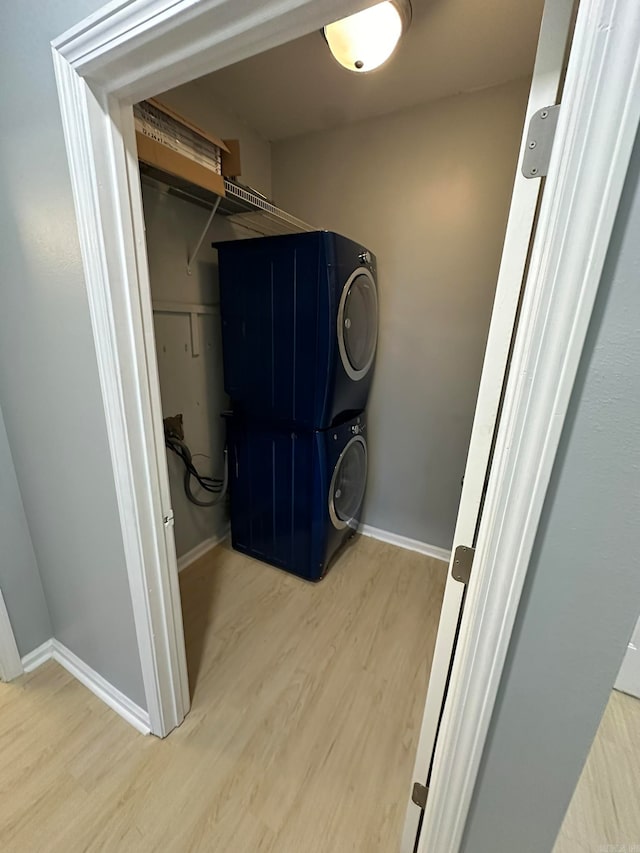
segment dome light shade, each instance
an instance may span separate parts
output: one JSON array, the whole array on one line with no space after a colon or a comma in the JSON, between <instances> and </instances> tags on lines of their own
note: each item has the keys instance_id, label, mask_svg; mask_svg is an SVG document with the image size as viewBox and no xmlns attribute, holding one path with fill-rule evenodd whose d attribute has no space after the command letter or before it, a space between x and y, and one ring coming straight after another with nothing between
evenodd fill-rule
<instances>
[{"instance_id":1,"label":"dome light shade","mask_svg":"<svg viewBox=\"0 0 640 853\"><path fill-rule=\"evenodd\" d=\"M355 14L324 27L324 34L332 54L341 65L350 70L361 73L370 71L382 65L393 53L401 37L411 21L411 6L409 0L387 0Z\"/></svg>"}]
</instances>

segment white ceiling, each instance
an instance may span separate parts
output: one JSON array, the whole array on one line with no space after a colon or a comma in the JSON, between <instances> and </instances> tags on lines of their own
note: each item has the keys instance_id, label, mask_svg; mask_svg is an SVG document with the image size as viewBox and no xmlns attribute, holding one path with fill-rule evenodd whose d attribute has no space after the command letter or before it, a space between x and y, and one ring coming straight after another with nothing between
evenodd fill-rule
<instances>
[{"instance_id":1,"label":"white ceiling","mask_svg":"<svg viewBox=\"0 0 640 853\"><path fill-rule=\"evenodd\" d=\"M340 67L331 56L322 35L316 32L204 77L196 82L268 140L277 140L390 112L453 94L487 87L528 75L532 71L543 0L413 0L413 22L392 58L384 67L368 74L356 74Z\"/></svg>"}]
</instances>

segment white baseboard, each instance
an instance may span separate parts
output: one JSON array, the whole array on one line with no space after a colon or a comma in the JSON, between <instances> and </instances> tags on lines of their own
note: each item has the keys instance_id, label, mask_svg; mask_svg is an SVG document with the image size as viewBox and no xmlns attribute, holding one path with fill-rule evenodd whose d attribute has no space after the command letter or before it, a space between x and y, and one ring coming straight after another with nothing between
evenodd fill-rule
<instances>
[{"instance_id":1,"label":"white baseboard","mask_svg":"<svg viewBox=\"0 0 640 853\"><path fill-rule=\"evenodd\" d=\"M229 534L229 526L227 525L221 534L217 536L209 538L200 543L192 549L180 557L177 562L178 566L178 572L182 571L210 550L225 540Z\"/></svg>"},{"instance_id":2,"label":"white baseboard","mask_svg":"<svg viewBox=\"0 0 640 853\"><path fill-rule=\"evenodd\" d=\"M397 534L367 525L361 525L357 530L363 535L432 557L439 560L450 563L451 551ZM178 559L178 572L182 571L210 550L222 542L229 536L230 530L228 525L222 534L216 537L212 537L200 543Z\"/></svg>"},{"instance_id":3,"label":"white baseboard","mask_svg":"<svg viewBox=\"0 0 640 853\"><path fill-rule=\"evenodd\" d=\"M23 668L26 673L32 672L44 663L53 657L52 639L48 639L34 650L22 657L22 664Z\"/></svg>"},{"instance_id":4,"label":"white baseboard","mask_svg":"<svg viewBox=\"0 0 640 853\"><path fill-rule=\"evenodd\" d=\"M59 641L52 639L53 658L93 693L139 731L144 734L150 734L150 721L148 713L131 700L78 657Z\"/></svg>"},{"instance_id":5,"label":"white baseboard","mask_svg":"<svg viewBox=\"0 0 640 853\"><path fill-rule=\"evenodd\" d=\"M126 696L61 643L57 640L52 638L21 659L25 672L31 672L48 660L53 659L58 663L107 705L141 733L146 735L151 732L149 714Z\"/></svg>"},{"instance_id":6,"label":"white baseboard","mask_svg":"<svg viewBox=\"0 0 640 853\"><path fill-rule=\"evenodd\" d=\"M359 527L359 532L366 536L394 545L401 548L417 552L445 562L449 563L452 551L436 546L427 543L367 525L363 525Z\"/></svg>"}]
</instances>

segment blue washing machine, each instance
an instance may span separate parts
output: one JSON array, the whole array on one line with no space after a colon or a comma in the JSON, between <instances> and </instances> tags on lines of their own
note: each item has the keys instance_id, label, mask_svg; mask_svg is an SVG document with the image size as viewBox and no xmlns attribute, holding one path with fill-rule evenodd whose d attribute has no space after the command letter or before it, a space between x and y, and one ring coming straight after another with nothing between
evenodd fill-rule
<instances>
[{"instance_id":1,"label":"blue washing machine","mask_svg":"<svg viewBox=\"0 0 640 853\"><path fill-rule=\"evenodd\" d=\"M365 492L367 473L366 423L364 414L325 431L297 429L247 419L234 414L227 417L227 430L232 542L235 549L311 581L320 580L341 547L357 528Z\"/></svg>"},{"instance_id":2,"label":"blue washing machine","mask_svg":"<svg viewBox=\"0 0 640 853\"><path fill-rule=\"evenodd\" d=\"M366 248L335 233L320 231L213 244L218 248L225 389L237 414L317 429L325 429L365 409L371 385L378 334L378 302L375 258Z\"/></svg>"}]
</instances>

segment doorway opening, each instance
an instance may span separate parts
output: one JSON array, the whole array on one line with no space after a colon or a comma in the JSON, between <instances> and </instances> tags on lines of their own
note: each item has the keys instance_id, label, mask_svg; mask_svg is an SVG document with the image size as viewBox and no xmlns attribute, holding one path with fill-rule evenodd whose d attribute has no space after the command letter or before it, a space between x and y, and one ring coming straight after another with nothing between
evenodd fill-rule
<instances>
[{"instance_id":1,"label":"doorway opening","mask_svg":"<svg viewBox=\"0 0 640 853\"><path fill-rule=\"evenodd\" d=\"M152 323L133 120L128 104L282 41L283 32L292 38L321 26L330 4L301 2L291 10L263 2L256 20L254 4L230 13L230 3L217 4L214 11L205 2L167 9L167 17L113 19L105 12L55 41L54 58L82 245L136 625L152 731L164 736L183 719L188 703L168 483L162 457L162 436L155 354L149 349ZM567 113L561 113L529 276L534 290L527 288L514 355L516 365L505 396L506 419L496 442L497 477L489 482L486 517L478 536L477 567L469 588L469 607L454 668L454 694L448 702L434 770L441 783L430 792L427 813L431 849L443 849L459 840L493 703L546 484L586 328L637 121L638 109L629 81L636 78L636 23L628 3L619 12L623 26L608 26L607 11L595 0L586 0L567 78ZM589 147L597 124L611 145ZM194 22L201 25L202 39L193 44ZM438 756L446 763L447 778L438 767ZM484 650L476 661L470 650ZM491 611L485 604L493 593Z\"/></svg>"},{"instance_id":2,"label":"doorway opening","mask_svg":"<svg viewBox=\"0 0 640 853\"><path fill-rule=\"evenodd\" d=\"M252 702L242 730L254 757L246 770L253 779L268 759L265 790L290 773L309 767L312 797L324 810L321 822L341 839L364 825L391 847L402 833L467 457L533 74L543 4L525 5L517 33L521 43L494 83L460 95L452 85L426 99L412 65L434 38L430 9L416 9L412 28L394 60L368 82L336 66L317 31L134 106L162 413L169 435L167 457L193 715L206 714L216 750L217 716ZM322 523L335 530L338 504L358 495L347 519L361 536L330 554L331 564L318 586L308 586L312 546L288 519L304 503L290 492L294 443L303 465L325 465L324 444L308 458L300 448L312 432L314 441L339 441L336 459L327 452ZM150 147L152 110L195 129L219 149L223 197L167 167ZM344 387L322 387L320 410L304 386L316 387L315 367L304 362L306 382L296 385L280 346L297 355L303 335L320 347L318 280L322 274L335 289L334 316L327 325L337 342L333 372L347 365ZM335 279L305 259L319 229L329 234L327 252L352 253ZM305 796L285 796L280 842L303 831ZM339 461L353 441L366 461L345 486L335 487ZM232 550L227 535L229 515L225 498L206 483L230 484ZM360 277L371 300L352 296L362 316L344 310ZM502 320L500 348L508 349L514 317ZM527 256L532 224L518 236L518 253ZM363 820L353 822L339 805L348 798ZM502 388L504 364L496 357L494 388ZM361 83L369 87L367 106L357 106ZM567 35L554 20L558 34L561 58ZM524 188L535 204L539 184ZM356 783L365 774L375 781L364 789ZM304 315L306 291L316 300ZM363 395L361 374L373 382ZM273 714L282 719L281 729L270 724ZM204 485L188 469L192 461ZM363 351L350 363L350 349Z\"/></svg>"}]
</instances>

